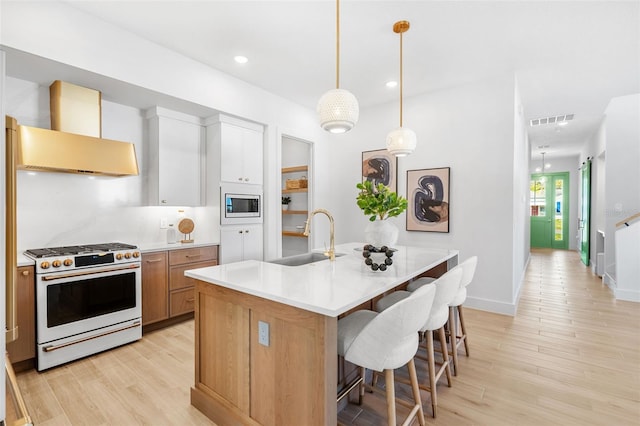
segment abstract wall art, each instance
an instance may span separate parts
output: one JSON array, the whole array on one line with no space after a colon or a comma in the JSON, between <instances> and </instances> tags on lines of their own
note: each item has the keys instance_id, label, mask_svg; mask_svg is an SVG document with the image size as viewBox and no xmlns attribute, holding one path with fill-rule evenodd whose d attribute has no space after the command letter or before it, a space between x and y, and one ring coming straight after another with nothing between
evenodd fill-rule
<instances>
[{"instance_id":1,"label":"abstract wall art","mask_svg":"<svg viewBox=\"0 0 640 426\"><path fill-rule=\"evenodd\" d=\"M450 167L443 168L412 170L407 170L407 197L409 205L407 211L407 222L406 227L407 231L421 231L449 233L450 205Z\"/></svg>"},{"instance_id":2,"label":"abstract wall art","mask_svg":"<svg viewBox=\"0 0 640 426\"><path fill-rule=\"evenodd\" d=\"M380 183L382 183L390 188L392 192L397 192L397 158L391 154L385 149L369 151L362 152L362 173L363 181L371 181L375 187Z\"/></svg>"}]
</instances>

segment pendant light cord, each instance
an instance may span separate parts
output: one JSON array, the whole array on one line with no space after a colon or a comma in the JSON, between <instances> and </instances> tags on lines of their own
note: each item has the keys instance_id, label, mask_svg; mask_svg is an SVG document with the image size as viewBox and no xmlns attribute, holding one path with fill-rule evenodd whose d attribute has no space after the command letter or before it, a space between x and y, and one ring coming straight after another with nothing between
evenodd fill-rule
<instances>
[{"instance_id":1,"label":"pendant light cord","mask_svg":"<svg viewBox=\"0 0 640 426\"><path fill-rule=\"evenodd\" d=\"M340 88L339 87L339 78L340 56L340 11L339 0L336 0L336 89Z\"/></svg>"},{"instance_id":2,"label":"pendant light cord","mask_svg":"<svg viewBox=\"0 0 640 426\"><path fill-rule=\"evenodd\" d=\"M403 32L400 32L400 127L402 127L403 123Z\"/></svg>"}]
</instances>

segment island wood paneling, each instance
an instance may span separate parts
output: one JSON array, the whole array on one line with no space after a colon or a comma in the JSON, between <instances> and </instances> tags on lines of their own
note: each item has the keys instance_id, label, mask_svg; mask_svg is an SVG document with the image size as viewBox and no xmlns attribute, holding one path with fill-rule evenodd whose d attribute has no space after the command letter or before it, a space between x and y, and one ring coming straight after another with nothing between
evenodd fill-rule
<instances>
[{"instance_id":1,"label":"island wood paneling","mask_svg":"<svg viewBox=\"0 0 640 426\"><path fill-rule=\"evenodd\" d=\"M197 282L196 290L196 383L192 391L192 404L216 422L222 424L261 424L266 426L289 424L323 425L335 417L337 323L336 319L202 282ZM270 326L270 344L267 348L258 343L257 329L258 321L268 322Z\"/></svg>"},{"instance_id":2,"label":"island wood paneling","mask_svg":"<svg viewBox=\"0 0 640 426\"><path fill-rule=\"evenodd\" d=\"M196 383L217 394L244 413L249 414L250 403L249 336L249 310L235 301L217 287L201 289L199 285L198 290L199 297L197 302L198 306L196 315L199 334L196 338L198 342L196 361Z\"/></svg>"}]
</instances>

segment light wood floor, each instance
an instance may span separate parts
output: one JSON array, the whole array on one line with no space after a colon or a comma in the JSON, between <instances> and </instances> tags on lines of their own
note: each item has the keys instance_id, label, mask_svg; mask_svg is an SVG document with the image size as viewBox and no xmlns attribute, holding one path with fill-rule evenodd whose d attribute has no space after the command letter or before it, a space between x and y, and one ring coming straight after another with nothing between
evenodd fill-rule
<instances>
[{"instance_id":1,"label":"light wood floor","mask_svg":"<svg viewBox=\"0 0 640 426\"><path fill-rule=\"evenodd\" d=\"M607 288L581 264L577 252L570 251L533 250L516 316L510 317L469 309L465 311L471 351L471 357L459 356L460 370L450 389L442 381L438 388L439 408L437 420L426 416L429 424L452 425L640 425L640 304L615 301ZM30 371L18 375L19 384L36 425L129 425L142 424L165 425L213 425L210 421L189 405L189 389L193 382L193 320L170 328L146 334L142 341L41 373ZM350 405L340 415L340 421L357 425L386 425L386 405L383 397L367 393L362 407ZM419 380L426 380L425 367L417 361ZM422 393L426 412L430 416L430 396ZM403 385L398 385L398 394L403 394ZM398 416L406 411L399 405ZM407 375L400 368L396 375Z\"/></svg>"}]
</instances>

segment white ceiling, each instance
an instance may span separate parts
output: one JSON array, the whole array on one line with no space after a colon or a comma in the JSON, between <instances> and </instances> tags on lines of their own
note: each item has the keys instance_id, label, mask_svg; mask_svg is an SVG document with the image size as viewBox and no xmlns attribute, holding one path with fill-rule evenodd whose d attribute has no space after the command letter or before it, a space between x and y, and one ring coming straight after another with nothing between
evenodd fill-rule
<instances>
[{"instance_id":1,"label":"white ceiling","mask_svg":"<svg viewBox=\"0 0 640 426\"><path fill-rule=\"evenodd\" d=\"M564 129L550 124L529 129L533 159L544 149L548 158L576 154L587 137L597 128L609 100L613 97L640 92L640 1L585 1L413 1L341 0L341 44L340 87L354 92L362 108L388 102L398 102L398 89L385 88L385 81L399 78L399 36L392 31L393 22L404 19L410 21L412 27L404 36L404 97L460 85L484 78L516 72L526 119L575 113L575 119ZM147 39L313 109L320 95L335 85L335 4L334 0L242 1L153 1L85 1L67 1L67 3ZM232 61L237 54L248 56L250 62L241 66ZM538 145L550 145L542 150Z\"/></svg>"}]
</instances>

